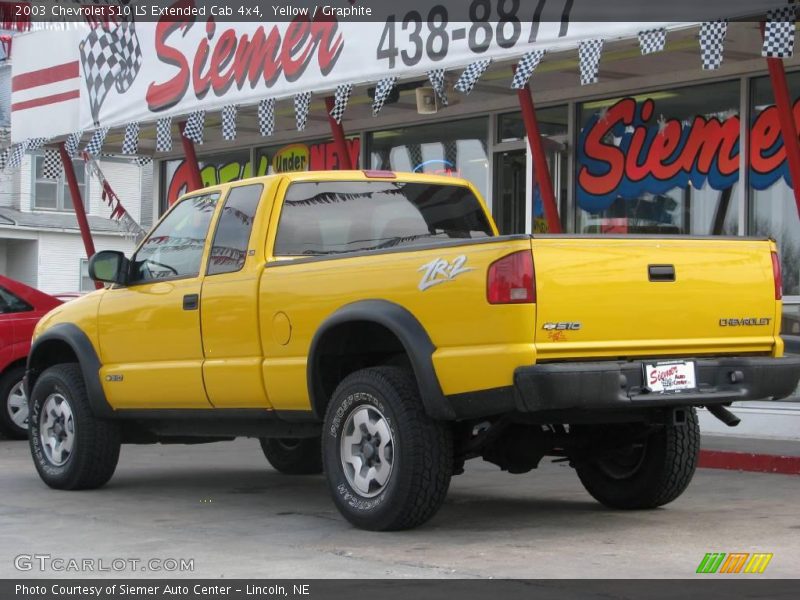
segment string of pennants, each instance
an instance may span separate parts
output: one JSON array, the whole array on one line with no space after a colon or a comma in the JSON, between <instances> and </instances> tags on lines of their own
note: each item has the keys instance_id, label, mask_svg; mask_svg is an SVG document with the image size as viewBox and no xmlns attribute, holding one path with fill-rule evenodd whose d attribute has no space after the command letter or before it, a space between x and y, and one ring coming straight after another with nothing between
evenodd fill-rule
<instances>
[{"instance_id":1,"label":"string of pennants","mask_svg":"<svg viewBox=\"0 0 800 600\"><path fill-rule=\"evenodd\" d=\"M761 56L772 58L788 58L793 56L795 36L796 6L791 5L767 12ZM699 32L699 43L702 70L716 70L722 65L727 27L727 21L719 20L702 23ZM578 45L578 66L581 85L590 85L598 82L604 39L581 40ZM519 58L510 86L514 90L525 88L545 56L545 50L534 48ZM25 152L38 150L47 144L48 139L36 138L19 143L0 152L0 169L19 167ZM467 96L491 64L491 59L479 59L467 66L453 85L453 89ZM644 30L637 34L641 55L648 55L663 51L666 44L667 30L662 28ZM121 151L139 164L148 164L152 158L138 155L140 124L134 121L125 127ZM258 130L261 136L266 137L275 134L275 98L264 98L257 105ZM188 115L181 134L196 144L204 144L206 110L197 110ZM372 115L377 116L390 97L398 81L398 76L387 76L376 83L372 100ZM172 117L161 117L155 124L155 152L172 152ZM221 137L227 141L234 141L237 136L238 105L227 105L220 110ZM353 90L353 84L342 84L335 89L333 105L329 114L336 123L341 123ZM296 130L305 130L311 105L312 93L307 90L293 97ZM446 73L444 69L433 69L427 73L428 80L441 106L448 106ZM48 147L45 152L43 177L59 177L62 167L58 150ZM100 155L109 127L100 127L93 132L85 148L85 153L93 157ZM70 156L76 156L84 132L80 131L69 135L64 145Z\"/></svg>"}]
</instances>

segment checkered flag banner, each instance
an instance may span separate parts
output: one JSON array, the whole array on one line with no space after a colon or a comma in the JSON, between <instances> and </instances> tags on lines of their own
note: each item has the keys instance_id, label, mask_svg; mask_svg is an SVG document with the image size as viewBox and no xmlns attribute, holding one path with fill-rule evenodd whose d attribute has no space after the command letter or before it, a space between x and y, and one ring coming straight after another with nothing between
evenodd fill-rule
<instances>
[{"instance_id":1,"label":"checkered flag banner","mask_svg":"<svg viewBox=\"0 0 800 600\"><path fill-rule=\"evenodd\" d=\"M6 167L15 168L20 167L25 150L25 143L19 143L11 147L7 162Z\"/></svg>"},{"instance_id":2,"label":"checkered flag banner","mask_svg":"<svg viewBox=\"0 0 800 600\"><path fill-rule=\"evenodd\" d=\"M599 65L604 43L603 39L594 39L581 42L579 42L579 63L580 79L581 85L585 85L597 83L598 79Z\"/></svg>"},{"instance_id":3,"label":"checkered flag banner","mask_svg":"<svg viewBox=\"0 0 800 600\"><path fill-rule=\"evenodd\" d=\"M294 96L294 107L295 111L296 127L298 131L302 131L306 128L307 119L310 107L311 92L302 92Z\"/></svg>"},{"instance_id":4,"label":"checkered flag banner","mask_svg":"<svg viewBox=\"0 0 800 600\"><path fill-rule=\"evenodd\" d=\"M150 165L153 161L152 157L148 156L137 156L134 160L133 162L138 166L145 166Z\"/></svg>"},{"instance_id":5,"label":"checkered flag banner","mask_svg":"<svg viewBox=\"0 0 800 600\"><path fill-rule=\"evenodd\" d=\"M666 29L662 28L657 29L652 29L639 32L638 36L641 54L646 55L663 51L665 47L666 37Z\"/></svg>"},{"instance_id":6,"label":"checkered flag banner","mask_svg":"<svg viewBox=\"0 0 800 600\"><path fill-rule=\"evenodd\" d=\"M427 73L431 85L442 106L448 106L448 100L446 92L445 79L445 69L433 69Z\"/></svg>"},{"instance_id":7,"label":"checkered flag banner","mask_svg":"<svg viewBox=\"0 0 800 600\"><path fill-rule=\"evenodd\" d=\"M257 113L259 129L261 136L269 136L273 135L275 128L275 100L271 98L259 100Z\"/></svg>"},{"instance_id":8,"label":"checkered flag banner","mask_svg":"<svg viewBox=\"0 0 800 600\"><path fill-rule=\"evenodd\" d=\"M531 50L521 57L518 63L511 85L511 89L521 89L525 88L530 78L535 70L538 66L545 54L545 50Z\"/></svg>"},{"instance_id":9,"label":"checkered flag banner","mask_svg":"<svg viewBox=\"0 0 800 600\"><path fill-rule=\"evenodd\" d=\"M86 147L85 150L88 154L94 156L99 154L109 129L107 126L96 130Z\"/></svg>"},{"instance_id":10,"label":"checkered flag banner","mask_svg":"<svg viewBox=\"0 0 800 600\"><path fill-rule=\"evenodd\" d=\"M68 156L72 157L76 156L78 152L79 146L83 133L83 131L81 130L68 135L65 142L65 149L68 155Z\"/></svg>"},{"instance_id":11,"label":"checkered flag banner","mask_svg":"<svg viewBox=\"0 0 800 600\"><path fill-rule=\"evenodd\" d=\"M89 100L89 106L94 123L99 124L99 112L106 97L113 87L120 93L125 92L134 81L142 65L142 55L134 23L122 20L113 22L107 21L95 24L89 33L79 46L83 74Z\"/></svg>"},{"instance_id":12,"label":"checkered flag banner","mask_svg":"<svg viewBox=\"0 0 800 600\"><path fill-rule=\"evenodd\" d=\"M334 105L330 113L331 117L339 124L341 123L343 116L352 93L353 88L353 84L343 84L336 87L334 98Z\"/></svg>"},{"instance_id":13,"label":"checkered flag banner","mask_svg":"<svg viewBox=\"0 0 800 600\"><path fill-rule=\"evenodd\" d=\"M0 152L0 169L5 169L7 164L10 151L10 148L6 148L1 151Z\"/></svg>"},{"instance_id":14,"label":"checkered flag banner","mask_svg":"<svg viewBox=\"0 0 800 600\"><path fill-rule=\"evenodd\" d=\"M767 11L767 21L764 31L764 38L762 50L762 56L772 58L785 58L792 57L795 38L796 7L793 5Z\"/></svg>"},{"instance_id":15,"label":"checkered flag banner","mask_svg":"<svg viewBox=\"0 0 800 600\"><path fill-rule=\"evenodd\" d=\"M172 122L172 118L168 116L157 119L156 126L156 152L168 152L172 150L172 135L171 130Z\"/></svg>"},{"instance_id":16,"label":"checkered flag banner","mask_svg":"<svg viewBox=\"0 0 800 600\"><path fill-rule=\"evenodd\" d=\"M37 151L47 142L48 138L40 137L35 138L31 138L26 141L26 151Z\"/></svg>"},{"instance_id":17,"label":"checkered flag banner","mask_svg":"<svg viewBox=\"0 0 800 600\"><path fill-rule=\"evenodd\" d=\"M140 127L139 122L131 122L126 127L121 150L123 154L131 155L136 154L138 150L138 146Z\"/></svg>"},{"instance_id":18,"label":"checkered flag banner","mask_svg":"<svg viewBox=\"0 0 800 600\"><path fill-rule=\"evenodd\" d=\"M397 76L389 76L378 81L375 88L372 107L372 111L373 117L376 117L384 105L389 95L397 82Z\"/></svg>"},{"instance_id":19,"label":"checkered flag banner","mask_svg":"<svg viewBox=\"0 0 800 600\"><path fill-rule=\"evenodd\" d=\"M491 59L481 59L470 64L463 72L454 86L456 90L467 95L471 92L478 80L491 63Z\"/></svg>"},{"instance_id":20,"label":"checkered flag banner","mask_svg":"<svg viewBox=\"0 0 800 600\"><path fill-rule=\"evenodd\" d=\"M45 151L44 159L42 167L42 177L49 179L58 179L62 173L62 164L59 151L57 148L47 148Z\"/></svg>"},{"instance_id":21,"label":"checkered flag banner","mask_svg":"<svg viewBox=\"0 0 800 600\"><path fill-rule=\"evenodd\" d=\"M205 110L199 110L191 113L186 121L183 131L183 136L195 143L199 145L203 144L205 117Z\"/></svg>"},{"instance_id":22,"label":"checkered flag banner","mask_svg":"<svg viewBox=\"0 0 800 600\"><path fill-rule=\"evenodd\" d=\"M237 105L229 105L222 108L221 117L222 136L224 140L231 141L235 140L237 135L237 125L236 121L237 113Z\"/></svg>"},{"instance_id":23,"label":"checkered flag banner","mask_svg":"<svg viewBox=\"0 0 800 600\"><path fill-rule=\"evenodd\" d=\"M723 56L724 42L727 31L727 22L723 20L717 20L719 21L705 22L701 25L699 38L700 42L702 65L703 70L715 70L719 68L723 60Z\"/></svg>"}]
</instances>

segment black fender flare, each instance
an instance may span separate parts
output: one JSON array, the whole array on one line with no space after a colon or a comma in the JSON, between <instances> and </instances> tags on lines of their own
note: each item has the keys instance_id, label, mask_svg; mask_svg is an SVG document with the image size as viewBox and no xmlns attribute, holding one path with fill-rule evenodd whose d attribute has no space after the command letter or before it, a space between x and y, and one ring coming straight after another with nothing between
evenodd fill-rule
<instances>
[{"instance_id":1,"label":"black fender flare","mask_svg":"<svg viewBox=\"0 0 800 600\"><path fill-rule=\"evenodd\" d=\"M61 323L53 326L36 338L31 347L27 360L25 380L25 391L29 398L32 390L38 377L44 369L51 365L41 365L39 359L45 347L51 342L56 341L67 344L77 358L81 369L92 411L96 417L105 418L112 416L114 412L108 403L100 379L100 373L101 363L94 347L85 332L75 325L70 323Z\"/></svg>"},{"instance_id":2,"label":"black fender flare","mask_svg":"<svg viewBox=\"0 0 800 600\"><path fill-rule=\"evenodd\" d=\"M321 341L332 328L351 322L362 321L371 322L383 326L394 334L402 344L411 364L427 414L434 419L445 420L452 420L456 418L455 412L443 392L434 368L432 357L436 348L424 328L412 313L400 305L384 300L363 300L343 306L326 319L315 333L309 349L307 368L307 385L312 408L316 417L321 419L325 416L322 408L327 401L320 379L317 375L320 368L320 353L319 348Z\"/></svg>"}]
</instances>

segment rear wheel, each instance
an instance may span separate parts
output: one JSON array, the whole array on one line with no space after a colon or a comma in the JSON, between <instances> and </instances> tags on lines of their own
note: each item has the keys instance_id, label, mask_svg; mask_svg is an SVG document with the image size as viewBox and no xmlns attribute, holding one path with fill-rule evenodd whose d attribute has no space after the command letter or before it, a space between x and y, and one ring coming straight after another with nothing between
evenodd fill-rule
<instances>
[{"instance_id":1,"label":"rear wheel","mask_svg":"<svg viewBox=\"0 0 800 600\"><path fill-rule=\"evenodd\" d=\"M23 439L28 437L28 402L23 387L24 366L20 365L8 369L0 378L0 398L4 404L0 413L0 432L11 439Z\"/></svg>"},{"instance_id":2,"label":"rear wheel","mask_svg":"<svg viewBox=\"0 0 800 600\"><path fill-rule=\"evenodd\" d=\"M577 462L576 471L586 490L599 502L609 507L621 509L647 509L664 505L678 498L688 486L696 470L700 447L700 434L696 410L691 408L687 410L687 422L677 425L665 425L633 442L611 451L603 452L597 457ZM599 439L601 446L610 443L611 436L628 435L636 436L636 431L627 426L623 431L616 429L609 429L607 434Z\"/></svg>"},{"instance_id":3,"label":"rear wheel","mask_svg":"<svg viewBox=\"0 0 800 600\"><path fill-rule=\"evenodd\" d=\"M261 438L260 442L264 455L272 466L281 473L292 475L318 474L322 472L322 464L320 442L320 438Z\"/></svg>"},{"instance_id":4,"label":"rear wheel","mask_svg":"<svg viewBox=\"0 0 800 600\"><path fill-rule=\"evenodd\" d=\"M30 431L29 440L35 466L42 480L52 488L69 490L90 489L101 487L111 478L117 465L120 449L120 433L116 423L96 418L91 410L81 371L76 363L56 365L45 370L36 382L31 395L29 425Z\"/></svg>"},{"instance_id":5,"label":"rear wheel","mask_svg":"<svg viewBox=\"0 0 800 600\"><path fill-rule=\"evenodd\" d=\"M335 391L326 412L322 443L323 461L327 480L335 504L344 517L356 526L371 530L396 530L413 528L430 519L439 509L447 494L453 466L453 450L452 431L444 423L431 419L425 412L414 377L409 370L392 367L362 369L346 377Z\"/></svg>"}]
</instances>

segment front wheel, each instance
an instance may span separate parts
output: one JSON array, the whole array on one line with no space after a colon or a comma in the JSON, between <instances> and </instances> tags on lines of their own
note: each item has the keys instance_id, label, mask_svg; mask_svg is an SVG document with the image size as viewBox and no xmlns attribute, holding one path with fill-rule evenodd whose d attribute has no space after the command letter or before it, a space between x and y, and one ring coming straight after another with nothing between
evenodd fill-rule
<instances>
[{"instance_id":1,"label":"front wheel","mask_svg":"<svg viewBox=\"0 0 800 600\"><path fill-rule=\"evenodd\" d=\"M700 432L695 408L688 408L686 423L675 425L664 425L652 433L611 451L602 452L599 456L577 462L576 471L586 490L599 502L612 508L625 509L645 509L658 507L673 501L685 491L692 479L697 466L700 448ZM636 438L636 431L626 425L621 431L614 427L609 428L603 436L595 437L601 444L613 443L613 438L625 435Z\"/></svg>"},{"instance_id":2,"label":"front wheel","mask_svg":"<svg viewBox=\"0 0 800 600\"><path fill-rule=\"evenodd\" d=\"M120 432L116 423L95 418L91 410L81 370L76 363L56 365L45 370L37 380L31 394L29 425L30 430L29 441L34 462L41 479L51 488L68 490L91 489L101 487L111 478L117 465L120 449Z\"/></svg>"},{"instance_id":3,"label":"front wheel","mask_svg":"<svg viewBox=\"0 0 800 600\"><path fill-rule=\"evenodd\" d=\"M453 444L451 431L446 425L430 418L425 412L414 377L408 370L392 367L362 369L346 377L336 389L326 412L322 443L323 463L329 487L337 508L348 521L361 528L371 530L397 530L413 528L430 519L439 509L447 494L453 466Z\"/></svg>"}]
</instances>

